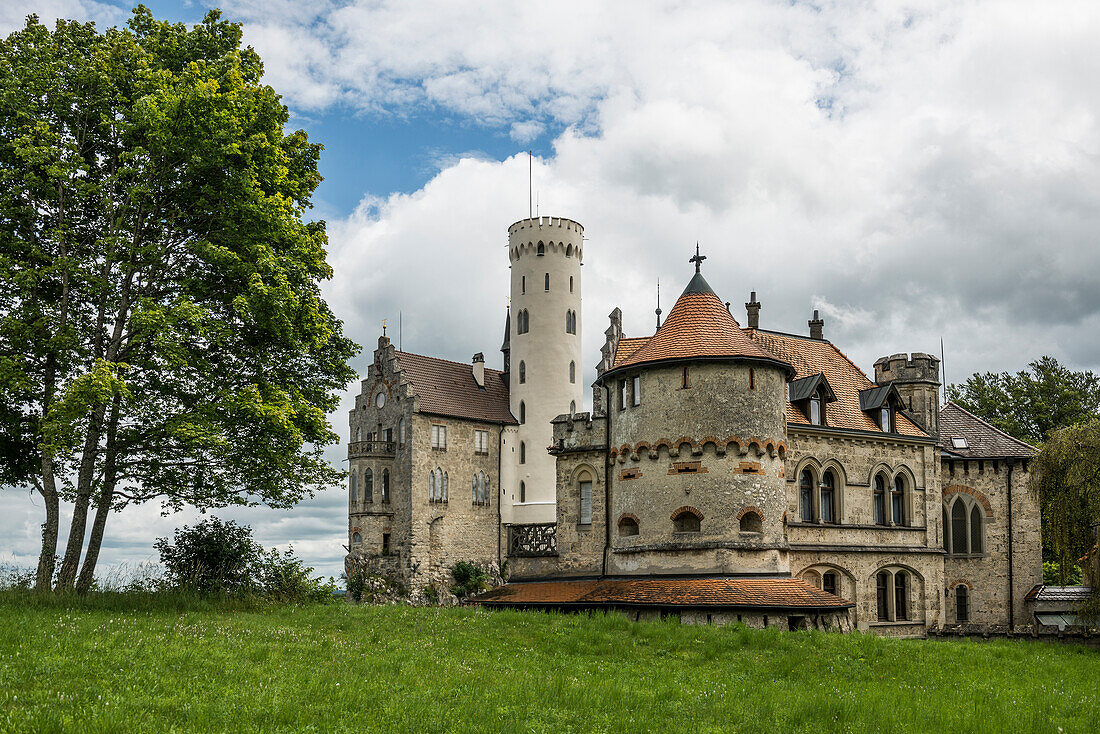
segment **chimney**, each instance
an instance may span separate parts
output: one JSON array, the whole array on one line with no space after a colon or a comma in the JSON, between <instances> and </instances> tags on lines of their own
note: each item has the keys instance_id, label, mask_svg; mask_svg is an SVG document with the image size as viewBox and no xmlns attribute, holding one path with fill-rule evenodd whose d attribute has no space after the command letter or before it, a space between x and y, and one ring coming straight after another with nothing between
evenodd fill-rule
<instances>
[{"instance_id":1,"label":"chimney","mask_svg":"<svg viewBox=\"0 0 1100 734\"><path fill-rule=\"evenodd\" d=\"M810 338L819 340L823 340L823 320L819 318L819 312L815 309L813 313L813 318L808 323L810 330Z\"/></svg>"},{"instance_id":2,"label":"chimney","mask_svg":"<svg viewBox=\"0 0 1100 734\"><path fill-rule=\"evenodd\" d=\"M751 291L750 302L745 304L747 311L747 324L748 328L759 329L759 314L761 305L757 300L755 291Z\"/></svg>"},{"instance_id":3,"label":"chimney","mask_svg":"<svg viewBox=\"0 0 1100 734\"><path fill-rule=\"evenodd\" d=\"M484 375L485 369L485 359L483 353L479 352L472 357L472 374L479 388L485 388L485 379Z\"/></svg>"}]
</instances>

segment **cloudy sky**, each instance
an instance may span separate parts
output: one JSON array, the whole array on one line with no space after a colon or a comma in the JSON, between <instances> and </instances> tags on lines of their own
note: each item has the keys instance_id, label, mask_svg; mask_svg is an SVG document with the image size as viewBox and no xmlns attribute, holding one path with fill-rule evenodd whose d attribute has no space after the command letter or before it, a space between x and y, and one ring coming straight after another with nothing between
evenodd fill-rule
<instances>
[{"instance_id":1,"label":"cloudy sky","mask_svg":"<svg viewBox=\"0 0 1100 734\"><path fill-rule=\"evenodd\" d=\"M804 333L813 308L824 314L826 335L868 372L877 356L945 348L948 380L959 380L975 371L1014 371L1047 353L1075 368L1100 370L1100 6L1094 1L829 2L697 0L693 2L457 2L230 0L220 5L266 62L267 78L291 110L291 123L325 145L314 216L328 220L334 278L325 291L349 334L368 349L354 364L363 370L384 320L403 323L403 348L465 362L478 350L497 363L507 294L506 227L528 213L528 150L540 213L571 217L586 226L583 335L587 378L592 379L609 310L621 306L628 336L652 331L655 283L661 279L666 312L692 272L687 260L697 240L705 253L707 278L741 320L750 289L759 293L762 327ZM222 513L253 525L261 542L293 546L325 575L339 573L346 537L345 494L335 488L291 511L248 510ZM163 516L152 506L127 512L109 525L102 563L132 563L155 558L150 543L195 515ZM23 493L0 493L0 562L32 564L38 543L41 503ZM0 33L19 27L24 13L95 20L102 26L124 22L130 4L74 0L0 0ZM193 24L212 4L147 2L158 17ZM346 440L352 385L334 422Z\"/></svg>"}]
</instances>

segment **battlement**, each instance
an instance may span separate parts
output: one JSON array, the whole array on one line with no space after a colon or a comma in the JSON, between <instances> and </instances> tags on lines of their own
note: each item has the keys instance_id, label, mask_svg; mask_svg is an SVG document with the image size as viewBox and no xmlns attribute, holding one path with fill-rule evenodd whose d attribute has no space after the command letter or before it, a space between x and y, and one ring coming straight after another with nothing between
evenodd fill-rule
<instances>
[{"instance_id":1,"label":"battlement","mask_svg":"<svg viewBox=\"0 0 1100 734\"><path fill-rule=\"evenodd\" d=\"M555 455L577 451L587 451L602 447L606 449L606 417L586 412L572 414L562 414L553 419L553 443L549 450L550 454Z\"/></svg>"},{"instance_id":2,"label":"battlement","mask_svg":"<svg viewBox=\"0 0 1100 734\"><path fill-rule=\"evenodd\" d=\"M890 382L927 382L939 385L939 371L940 359L925 353L914 352L911 356L904 353L895 354L881 358L874 363L876 384L884 384Z\"/></svg>"},{"instance_id":3,"label":"battlement","mask_svg":"<svg viewBox=\"0 0 1100 734\"><path fill-rule=\"evenodd\" d=\"M544 217L538 217L522 219L511 225L508 229L509 236L526 229L534 229L563 228L569 230L574 230L583 235L583 226L576 221L561 217L554 217L546 216Z\"/></svg>"}]
</instances>

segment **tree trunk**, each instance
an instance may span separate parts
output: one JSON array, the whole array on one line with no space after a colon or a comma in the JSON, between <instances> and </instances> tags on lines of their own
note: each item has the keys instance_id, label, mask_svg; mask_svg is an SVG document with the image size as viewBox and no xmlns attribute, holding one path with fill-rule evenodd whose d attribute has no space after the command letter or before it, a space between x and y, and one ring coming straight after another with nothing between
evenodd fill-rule
<instances>
[{"instance_id":1,"label":"tree trunk","mask_svg":"<svg viewBox=\"0 0 1100 734\"><path fill-rule=\"evenodd\" d=\"M44 593L50 590L55 569L59 521L59 501L56 489L56 479L54 475L52 453L48 449L43 451L42 462L42 483L39 490L44 499L46 519L42 527L42 544L36 576L36 592Z\"/></svg>"},{"instance_id":2,"label":"tree trunk","mask_svg":"<svg viewBox=\"0 0 1100 734\"><path fill-rule=\"evenodd\" d=\"M116 462L118 447L116 442L120 403L120 397L117 393L113 399L108 424L103 482L92 530L84 560L76 586L77 593L83 595L90 591L94 578L94 573L101 547L106 522L112 506L114 489L116 485Z\"/></svg>"}]
</instances>

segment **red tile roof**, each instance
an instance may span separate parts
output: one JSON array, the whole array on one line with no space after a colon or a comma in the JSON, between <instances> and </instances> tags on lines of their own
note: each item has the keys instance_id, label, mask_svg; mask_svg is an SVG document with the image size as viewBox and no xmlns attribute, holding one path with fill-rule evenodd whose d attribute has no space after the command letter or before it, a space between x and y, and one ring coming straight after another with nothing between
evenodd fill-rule
<instances>
[{"instance_id":1,"label":"red tile roof","mask_svg":"<svg viewBox=\"0 0 1100 734\"><path fill-rule=\"evenodd\" d=\"M882 432L876 422L866 413L860 410L859 392L876 386L852 361L830 342L801 336L751 329L746 329L745 334L762 347L793 366L798 379L822 373L838 399L826 405L826 421L829 426L849 429ZM925 437L926 433L903 415L897 414L895 424L896 432L901 435ZM789 403L787 407L787 424L809 425L810 421L800 409Z\"/></svg>"},{"instance_id":2,"label":"red tile roof","mask_svg":"<svg viewBox=\"0 0 1100 734\"><path fill-rule=\"evenodd\" d=\"M647 337L621 338L617 345L615 354L613 367L618 367L630 357L647 342L651 337Z\"/></svg>"},{"instance_id":3,"label":"red tile roof","mask_svg":"<svg viewBox=\"0 0 1100 734\"><path fill-rule=\"evenodd\" d=\"M510 413L508 387L503 378L503 372L485 368L485 388L479 387L473 377L471 365L449 361L433 357L398 351L396 357L404 377L412 385L413 391L419 398L418 409L423 413L496 423L513 424L519 423Z\"/></svg>"},{"instance_id":4,"label":"red tile roof","mask_svg":"<svg viewBox=\"0 0 1100 734\"><path fill-rule=\"evenodd\" d=\"M697 358L752 358L771 362L784 361L754 343L742 330L722 302L698 272L679 298L661 327L639 348L620 362L617 355L614 369L661 361Z\"/></svg>"},{"instance_id":5,"label":"red tile roof","mask_svg":"<svg viewBox=\"0 0 1100 734\"><path fill-rule=\"evenodd\" d=\"M682 578L646 577L642 578L511 583L474 598L474 602L490 606L532 606L577 607L635 606L781 609L843 609L854 605L796 578Z\"/></svg>"}]
</instances>

